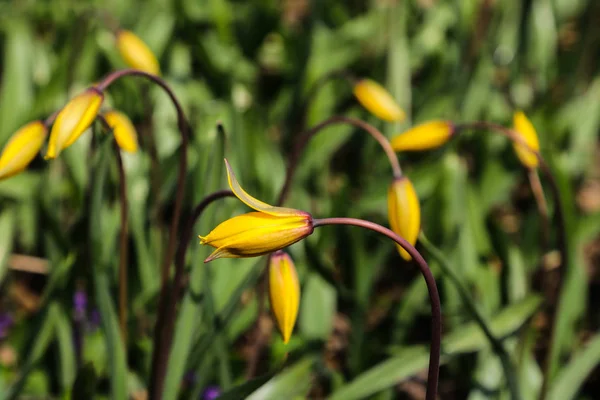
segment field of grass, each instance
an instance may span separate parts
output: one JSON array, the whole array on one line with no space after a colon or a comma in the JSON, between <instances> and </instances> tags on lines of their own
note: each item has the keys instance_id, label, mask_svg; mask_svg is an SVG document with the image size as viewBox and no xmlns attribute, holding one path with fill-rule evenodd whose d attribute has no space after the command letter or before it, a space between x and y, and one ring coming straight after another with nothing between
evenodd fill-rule
<instances>
[{"instance_id":1,"label":"field of grass","mask_svg":"<svg viewBox=\"0 0 600 400\"><path fill-rule=\"evenodd\" d=\"M441 351L437 399L594 400L600 392L600 163L598 143L600 124L600 3L593 0L387 0L372 1L243 0L55 0L0 0L0 183L0 399L330 399L422 399L435 397L435 342L437 335L434 295L422 276L430 272L438 286L441 308ZM230 194L225 157L243 189L259 200L311 214L260 213L265 229L253 229L245 216L228 223L225 250L240 257L203 262L215 249L198 242L221 223L254 210ZM332 217L356 218L391 228L414 245L428 265L407 259L388 237L354 226L319 226ZM382 119L379 94L367 87L368 106L356 88L367 79L382 85L403 113ZM138 151L128 152L106 110L122 111L134 124ZM411 128L437 120L416 133L414 140L425 144L427 134L438 133L443 140L417 152L400 149L396 138L415 133ZM531 145L526 131L512 119L520 110L532 124L539 139L539 154L522 147L530 163L517 156L514 145ZM46 128L13 152L7 144L18 129L39 119ZM411 181L417 200L402 187L397 210L388 205L390 185ZM299 239L285 250L295 266L276 264L266 254ZM125 29L141 39L151 54L121 39ZM77 138L69 135L87 116L91 125ZM73 98L86 106L87 114L64 107ZM156 58L160 71L130 58ZM23 160L32 148L23 171L6 172ZM301 219L312 233L289 229ZM98 119L91 104L102 100ZM132 66L150 73L120 72Z\"/></svg>"}]
</instances>

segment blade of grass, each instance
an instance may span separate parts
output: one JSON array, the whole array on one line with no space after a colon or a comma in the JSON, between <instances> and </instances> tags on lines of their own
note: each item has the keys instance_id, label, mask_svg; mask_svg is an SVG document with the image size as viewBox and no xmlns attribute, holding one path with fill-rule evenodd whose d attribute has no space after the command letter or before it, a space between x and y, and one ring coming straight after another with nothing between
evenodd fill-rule
<instances>
[{"instance_id":1,"label":"blade of grass","mask_svg":"<svg viewBox=\"0 0 600 400\"><path fill-rule=\"evenodd\" d=\"M18 398L27 378L30 373L37 365L46 351L51 341L54 337L56 321L58 317L59 308L58 304L53 302L48 307L45 312L41 314L39 323L37 325L38 329L33 330L34 338L26 357L17 380L9 387L5 393L4 400L13 400Z\"/></svg>"},{"instance_id":2,"label":"blade of grass","mask_svg":"<svg viewBox=\"0 0 600 400\"><path fill-rule=\"evenodd\" d=\"M102 207L105 196L105 186L110 158L109 153L112 149L110 140L105 139L100 146L97 156L93 161L95 168L93 179L90 206L90 225L89 229L90 245L90 250L95 297L101 317L102 326L109 355L111 398L115 400L127 400L127 368L125 358L125 354L113 303L113 297L110 290L109 270L107 264L108 260L102 260L103 246L106 240L100 228L102 224Z\"/></svg>"}]
</instances>

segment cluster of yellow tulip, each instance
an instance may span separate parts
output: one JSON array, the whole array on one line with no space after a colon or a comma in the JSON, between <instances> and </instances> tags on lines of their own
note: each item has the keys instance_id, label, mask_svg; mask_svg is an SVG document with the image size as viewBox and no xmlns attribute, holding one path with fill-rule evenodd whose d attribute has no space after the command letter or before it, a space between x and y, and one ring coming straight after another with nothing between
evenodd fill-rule
<instances>
[{"instance_id":1,"label":"cluster of yellow tulip","mask_svg":"<svg viewBox=\"0 0 600 400\"><path fill-rule=\"evenodd\" d=\"M300 286L297 273L291 257L280 250L309 236L316 226L325 225L325 220L316 220L307 212L290 208L269 205L251 196L239 184L229 163L225 160L229 185L233 193L254 211L228 219L220 224L206 236L200 236L200 243L216 248L205 262L220 258L253 257L273 253L269 260L269 289L271 309L285 343L289 341L295 325L300 301ZM127 116L116 110L101 112L107 83L103 81L71 99L60 111L44 121L34 121L19 129L6 144L0 156L0 179L4 179L23 171L41 150L48 135L48 128L52 126L44 159L53 159L70 146L99 118L112 130L117 144L123 151L136 152L138 147L136 130ZM413 260L408 248L419 263L425 263L412 246L416 244L421 228L420 203L414 187L408 177L402 174L394 152L423 151L442 146L461 130L461 126L449 121L436 120L417 125L389 141L379 133L372 134L381 142L393 165L394 175L388 191L388 217L391 230L368 227L391 237L395 235L401 257L408 261ZM352 81L354 95L360 104L378 118L390 122L403 120L406 114L383 87L369 78ZM158 77L160 70L157 59L148 47L132 32L120 30L116 32L116 45L124 61L137 71L128 70L135 74L144 74L165 87ZM532 170L538 166L539 143L533 126L522 112L515 112L511 135L515 135L514 148L521 162ZM432 298L432 309L437 311L438 330L441 317L437 292L432 276L424 272ZM437 371L431 375L433 388L437 385ZM439 336L436 355L439 362ZM358 226L367 227L367 223Z\"/></svg>"},{"instance_id":2,"label":"cluster of yellow tulip","mask_svg":"<svg viewBox=\"0 0 600 400\"><path fill-rule=\"evenodd\" d=\"M217 248L204 262L208 262L221 257L253 257L279 251L270 258L270 271L269 290L272 310L285 343L288 342L294 327L299 305L300 289L294 265L290 257L279 250L299 241L312 233L314 226L311 215L303 211L269 205L249 195L239 184L228 162L226 161L229 184L234 194L243 202L256 211L229 219L219 225L205 237L200 236L201 243ZM421 229L420 203L413 184L405 175L394 177L388 191L388 217L391 230L415 246ZM418 125L393 138L390 144L395 152L422 151L437 148L449 141L460 130L453 122L435 120ZM372 80L362 79L355 83L353 92L358 101L375 116L387 121L398 121L403 119L405 114L385 89ZM521 140L512 144L519 159L528 169L537 167L539 145L535 129L522 112L515 112L513 131ZM398 250L402 258L408 261L413 258L398 244Z\"/></svg>"},{"instance_id":3,"label":"cluster of yellow tulip","mask_svg":"<svg viewBox=\"0 0 600 400\"><path fill-rule=\"evenodd\" d=\"M45 121L36 121L28 123L13 134L4 147L0 156L0 179L6 179L23 171L33 160L42 149L48 134L49 125L52 125L44 159L54 159L65 149L73 144L90 126L100 115L112 130L117 143L122 150L129 152L136 152L138 148L137 134L131 121L126 115L116 110L110 110L100 113L104 98L104 92L93 86L71 99L59 112ZM133 32L121 30L116 33L116 45L124 61L131 67L155 75L160 73L158 61L149 48Z\"/></svg>"}]
</instances>

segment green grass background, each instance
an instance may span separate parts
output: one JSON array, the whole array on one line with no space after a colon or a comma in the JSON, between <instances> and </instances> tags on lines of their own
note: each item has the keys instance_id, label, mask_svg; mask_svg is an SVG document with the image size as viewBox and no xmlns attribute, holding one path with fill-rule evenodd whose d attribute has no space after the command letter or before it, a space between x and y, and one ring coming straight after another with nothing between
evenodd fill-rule
<instances>
[{"instance_id":1,"label":"green grass background","mask_svg":"<svg viewBox=\"0 0 600 400\"><path fill-rule=\"evenodd\" d=\"M244 188L257 197L273 204L284 180L286 160L296 136L332 115L352 115L374 124L390 138L414 124L436 118L460 122L483 120L510 125L514 109L524 110L538 129L542 151L558 180L565 209L570 251L561 295L540 290L554 255L541 246L542 225L525 174L505 137L484 132L467 132L439 150L398 156L421 199L423 230L437 247L489 327L508 350L522 399L538 399L547 349L555 348L547 399L591 399L597 396L600 352L598 329L598 235L600 231L600 199L597 140L600 121L599 6L595 0L437 0L321 1L134 0L82 1L0 1L0 144L27 121L48 116L78 92L123 65L107 21L116 21L142 38L159 58L164 77L182 102L192 126L184 212L214 190L226 188L222 157L229 158ZM117 162L101 134L95 157L89 158L91 131L51 163L38 158L26 172L0 183L0 310L11 314L16 322L0 345L0 398L86 398L141 399L147 386L162 255L175 191L179 142L175 112L166 95L143 80L132 78L111 86L106 102L133 118L144 150L151 134L156 144L158 169L147 150L124 156L130 205L128 346L121 344L116 318L119 214ZM266 318L259 319L264 259L218 260L205 266L202 261L210 252L193 241L188 252L189 286L181 302L163 398L198 398L209 384L221 386L226 398L275 399L295 398L370 399L419 398L423 393L429 341L429 306L424 282L413 265L402 261L391 243L355 228L326 227L290 249L300 275L302 296L298 325L290 345L284 346L276 331L266 339L253 379L248 380L248 355ZM348 126L335 126L317 135L304 153L288 204L319 216L346 216L363 218L387 225L386 193L392 174L382 151L368 135ZM427 251L423 251L439 281L444 317L443 362L439 395L444 399L510 399L500 360L467 309L455 283ZM408 115L400 124L379 122L358 105L347 82L330 81L307 106L306 95L319 77L341 68L384 84ZM99 310L103 317L99 328L86 330L80 364L74 343L73 295L76 289L87 291L90 311ZM240 202L228 198L209 208L195 228L202 235L227 218L247 210ZM49 273L35 276L10 267L13 254L25 254L47 260ZM557 304L558 331L552 339L542 303ZM32 308L23 306L23 292L36 300ZM216 134L218 120L226 127L225 138Z\"/></svg>"}]
</instances>

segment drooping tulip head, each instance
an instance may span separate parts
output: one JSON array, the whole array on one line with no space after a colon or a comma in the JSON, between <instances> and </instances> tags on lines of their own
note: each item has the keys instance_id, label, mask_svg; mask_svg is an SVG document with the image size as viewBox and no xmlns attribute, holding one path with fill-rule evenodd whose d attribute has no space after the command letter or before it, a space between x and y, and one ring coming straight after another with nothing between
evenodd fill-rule
<instances>
[{"instance_id":1,"label":"drooping tulip head","mask_svg":"<svg viewBox=\"0 0 600 400\"><path fill-rule=\"evenodd\" d=\"M54 159L59 155L61 151L73 144L89 127L93 123L97 116L104 97L102 92L92 87L70 100L67 104L58 114L52 127L49 140L47 152L45 158L48 159Z\"/></svg>"},{"instance_id":2,"label":"drooping tulip head","mask_svg":"<svg viewBox=\"0 0 600 400\"><path fill-rule=\"evenodd\" d=\"M206 236L200 236L200 243L211 246L217 249L204 261L208 262L218 258L229 258L252 257L267 254L291 245L311 234L314 228L312 216L306 212L289 208L271 206L249 195L239 184L227 160L225 160L227 169L229 186L235 195L243 202L256 211L230 218L219 225Z\"/></svg>"},{"instance_id":3,"label":"drooping tulip head","mask_svg":"<svg viewBox=\"0 0 600 400\"><path fill-rule=\"evenodd\" d=\"M414 246L417 240L420 230L421 217L420 210L420 204L416 192L412 183L405 175L394 180L388 190L388 216L391 229L397 234ZM413 258L398 244L398 250L403 259L408 261Z\"/></svg>"},{"instance_id":4,"label":"drooping tulip head","mask_svg":"<svg viewBox=\"0 0 600 400\"><path fill-rule=\"evenodd\" d=\"M539 140L535 128L523 112L519 111L514 113L513 120L513 130L518 133L527 146L519 143L514 143L513 146L516 153L519 159L524 166L530 169L536 168L539 163L537 156L530 150L539 151Z\"/></svg>"},{"instance_id":5,"label":"drooping tulip head","mask_svg":"<svg viewBox=\"0 0 600 400\"><path fill-rule=\"evenodd\" d=\"M21 172L26 168L39 152L47 136L47 129L42 121L35 121L27 124L14 133L4 147L0 156L0 180L8 178Z\"/></svg>"},{"instance_id":6,"label":"drooping tulip head","mask_svg":"<svg viewBox=\"0 0 600 400\"><path fill-rule=\"evenodd\" d=\"M390 122L402 121L405 117L405 113L396 102L388 91L376 82L369 79L361 79L354 84L353 91L354 95L362 106L378 118Z\"/></svg>"},{"instance_id":7,"label":"drooping tulip head","mask_svg":"<svg viewBox=\"0 0 600 400\"><path fill-rule=\"evenodd\" d=\"M113 134L118 145L124 151L133 153L138 150L138 145L137 134L132 122L125 114L115 110L112 110L102 114L113 131Z\"/></svg>"},{"instance_id":8,"label":"drooping tulip head","mask_svg":"<svg viewBox=\"0 0 600 400\"><path fill-rule=\"evenodd\" d=\"M404 132L398 135L391 140L391 145L395 151L421 151L433 149L441 146L449 140L455 132L455 128L453 123L449 121L429 121L415 126Z\"/></svg>"},{"instance_id":9,"label":"drooping tulip head","mask_svg":"<svg viewBox=\"0 0 600 400\"><path fill-rule=\"evenodd\" d=\"M279 329L282 335L284 343L288 343L294 328L297 318L300 300L300 287L298 278L294 263L289 255L282 251L278 251L270 256L269 265L269 291L271 307L273 313Z\"/></svg>"},{"instance_id":10,"label":"drooping tulip head","mask_svg":"<svg viewBox=\"0 0 600 400\"><path fill-rule=\"evenodd\" d=\"M157 58L147 45L136 35L132 32L127 30L121 30L117 32L116 40L118 49L122 57L128 66L155 75L160 75L160 67Z\"/></svg>"}]
</instances>

